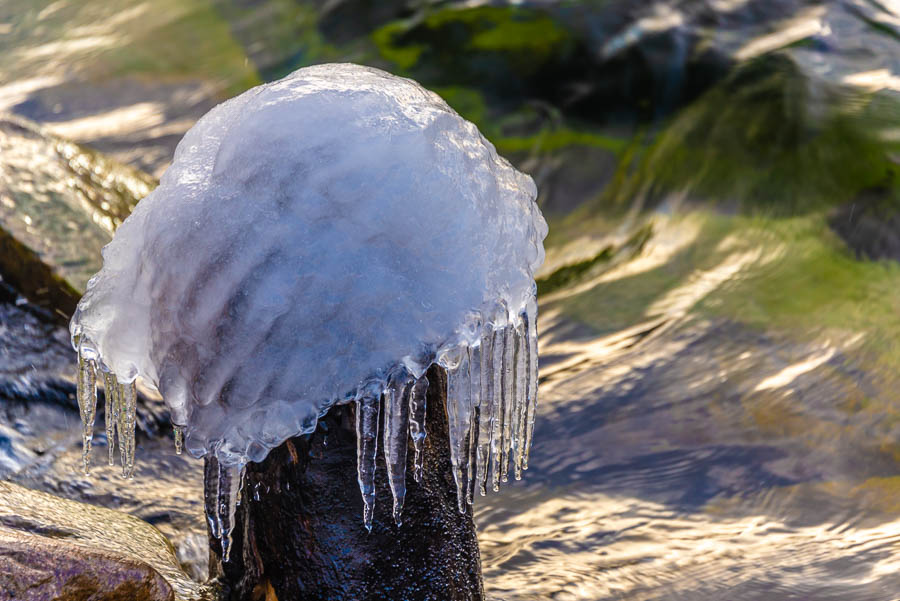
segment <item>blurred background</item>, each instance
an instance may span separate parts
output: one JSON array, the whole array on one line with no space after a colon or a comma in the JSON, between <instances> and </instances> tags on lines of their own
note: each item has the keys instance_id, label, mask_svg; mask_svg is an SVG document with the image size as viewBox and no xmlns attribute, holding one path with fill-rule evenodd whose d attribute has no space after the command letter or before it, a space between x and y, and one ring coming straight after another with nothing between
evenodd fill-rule
<instances>
[{"instance_id":1,"label":"blurred background","mask_svg":"<svg viewBox=\"0 0 900 601\"><path fill-rule=\"evenodd\" d=\"M130 513L156 526L171 540L182 567L200 581L206 569L200 462L173 455L165 410L149 395L141 405L135 481L121 483L114 468L98 467L90 479L81 475L79 418L74 398L74 358L64 326L88 278L100 265L100 250L134 205L156 185L184 132L216 102L315 62L352 61L414 78L439 94L538 184L540 205L550 225L546 263L540 272L541 398L530 470L521 482L475 503L487 592L490 599L900 600L900 103L900 4L895 0L628 0L488 2L431 2L423 0L2 0L0 10L0 478L54 495L28 499L35 505L77 500ZM86 514L65 527L85 538L95 517ZM0 502L0 527L23 512ZM47 528L37 511L21 530Z\"/></svg>"}]
</instances>

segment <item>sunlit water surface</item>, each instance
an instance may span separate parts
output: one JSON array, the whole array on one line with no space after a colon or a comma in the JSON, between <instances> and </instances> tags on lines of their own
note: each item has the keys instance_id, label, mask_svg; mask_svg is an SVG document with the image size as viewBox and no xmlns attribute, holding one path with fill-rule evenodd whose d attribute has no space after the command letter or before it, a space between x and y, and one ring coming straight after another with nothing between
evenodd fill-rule
<instances>
[{"instance_id":1,"label":"sunlit water surface","mask_svg":"<svg viewBox=\"0 0 900 601\"><path fill-rule=\"evenodd\" d=\"M656 215L653 236L640 251L545 295L542 302L542 378L539 412L529 470L523 480L475 502L487 592L495 600L554 599L855 599L868 601L897 599L900 588L900 468L900 413L893 405L898 376L888 370L897 344L872 327L846 332L846 323L866 324L854 311L845 323L809 329L796 317L797 327L765 327L729 315L760 311L761 295L768 280L779 284L793 261L811 260L803 244L753 224L722 226L719 218L693 213L683 216ZM97 459L91 477L81 475L77 413L33 408L14 423L31 423L20 438L47 451L40 458L24 457L13 480L30 487L131 513L158 527L172 541L183 567L202 580L206 561L200 462L175 456L169 434L139 438L138 467L134 481L121 481L118 470ZM897 282L900 270L888 264L871 264L881 278ZM833 239L825 246L850 268L857 264ZM811 283L802 281L778 293L809 296ZM65 352L49 355L43 350L47 370L65 360ZM94 459L105 455L102 434L98 434ZM7 317L7 322L24 328L28 319ZM862 313L876 320L874 305Z\"/></svg>"},{"instance_id":2,"label":"sunlit water surface","mask_svg":"<svg viewBox=\"0 0 900 601\"><path fill-rule=\"evenodd\" d=\"M857 0L810 5L775 25L728 19L755 3L731 0L705 3L725 19L705 36L746 62L782 47L790 62L771 61L746 75L747 84L702 97L662 125L651 151L604 200L645 209L614 217L583 209L574 221L547 211L551 229L541 295L541 392L530 467L522 480L475 502L487 594L493 600L806 600L889 601L900 597L900 262L859 259L835 233L834 219L852 220L873 190L898 188L900 104L873 102L898 88L896 2ZM78 411L71 402L74 361L65 330L33 315L26 300L0 292L0 375L9 401L0 417L0 474L24 486L132 514L159 528L173 544L181 566L199 581L207 574L201 463L176 454L159 405L140 414L136 477L129 482L100 460L107 449L98 427L92 476L82 475ZM0 108L41 120L56 134L87 142L159 174L182 132L213 103L211 90L254 83L245 56L230 35L211 51L227 81L210 84L191 75L170 82L119 76L116 47L136 52L158 45L144 35L180 18L178 11L116 3L56 3L36 17L72 30L64 45L51 27L23 40L8 36L0 69L11 83L0 86ZM6 177L20 186L0 189L0 210L51 251L66 255L61 274L77 284L96 269L97 251L116 223L116 211L96 211L79 223L58 196L68 188L105 177L96 159L62 140L44 142L28 131L25 140L5 145ZM570 209L585 198L563 199L553 184L580 173L564 166L589 162L609 151L576 143L572 152L542 157L537 147L517 157L555 204ZM691 31L691 3L670 2L602 48L604 52L664 30ZM650 202L642 194L661 182L682 192ZM588 267L549 288L553 275L578 262ZM741 211L740 194L769 202L761 210ZM599 189L619 176L591 172L589 189ZM831 106L833 90L811 75L846 86ZM0 528L18 510L0 502ZM615 161L628 159L632 141L623 139ZM0 135L25 127L5 120ZM207 33L218 17L202 11ZM882 94L873 100L859 90Z\"/></svg>"},{"instance_id":3,"label":"sunlit water surface","mask_svg":"<svg viewBox=\"0 0 900 601\"><path fill-rule=\"evenodd\" d=\"M542 304L542 379L539 416L530 466L524 480L499 495L479 500L476 512L486 583L493 599L542 599L832 599L887 600L900 598L900 480L898 466L897 376L889 368L897 351L895 314L880 315L870 289L834 290L826 301L810 297L816 287L835 285L816 265L816 253L827 247L833 270L854 269L853 260L835 239L811 250L800 231L795 241L769 232L764 222L723 233L714 244L704 240L712 222L690 218L657 221L657 233L638 256L567 288L546 295ZM782 318L778 304L763 326L753 322L753 314L768 310L765 289L774 283L776 299L831 313L831 321L809 329L816 319ZM898 268L885 262L871 272L897 284ZM803 265L812 281L792 279L793 262ZM847 294L855 295L857 305L841 303ZM602 329L602 324L618 322L628 327ZM884 331L873 328L883 318ZM896 295L888 303L896 311ZM854 323L866 329L847 330Z\"/></svg>"}]
</instances>

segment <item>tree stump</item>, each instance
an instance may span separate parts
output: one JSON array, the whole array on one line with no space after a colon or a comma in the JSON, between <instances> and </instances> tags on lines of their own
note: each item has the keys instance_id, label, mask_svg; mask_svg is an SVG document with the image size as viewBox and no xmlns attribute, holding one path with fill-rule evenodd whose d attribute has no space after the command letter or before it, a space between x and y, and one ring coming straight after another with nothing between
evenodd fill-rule
<instances>
[{"instance_id":1,"label":"tree stump","mask_svg":"<svg viewBox=\"0 0 900 601\"><path fill-rule=\"evenodd\" d=\"M211 577L218 578L229 601L374 600L407 601L480 601L484 598L479 552L470 505L465 514L459 513L451 468L446 398L446 372L435 365L429 371L423 477L417 484L413 477L413 450L410 442L406 475L407 492L402 525L396 525L392 517L392 499L381 447L378 452L376 483L377 495L372 532L367 531L363 523L363 504L357 483L355 404L332 407L312 435L292 438L273 450L263 462L247 464L236 514L229 560L223 563L221 543L210 531ZM215 458L205 461L206 507L214 507L218 467ZM377 439L382 448L383 414Z\"/></svg>"}]
</instances>

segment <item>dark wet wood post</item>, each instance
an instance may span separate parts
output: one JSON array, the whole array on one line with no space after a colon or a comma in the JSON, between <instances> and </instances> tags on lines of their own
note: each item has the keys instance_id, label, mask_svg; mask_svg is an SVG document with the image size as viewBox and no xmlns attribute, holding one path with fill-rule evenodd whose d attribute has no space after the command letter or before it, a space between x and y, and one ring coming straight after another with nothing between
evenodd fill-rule
<instances>
[{"instance_id":1,"label":"dark wet wood post","mask_svg":"<svg viewBox=\"0 0 900 601\"><path fill-rule=\"evenodd\" d=\"M348 405L332 408L312 435L290 439L270 453L261 464L248 464L237 512L230 560L222 563L220 542L210 534L211 575L218 578L229 601L372 600L399 601L480 601L484 598L478 546L470 507L466 514L459 513L451 467L447 416L445 412L446 373L435 365L429 371L423 481L416 483L412 476L413 449L410 443L406 480L407 490L402 526L395 525L391 515L392 501L379 437L376 484L377 496L372 533L366 531L362 518L363 506L357 481L355 406ZM206 483L214 482L217 471L214 458L206 463Z\"/></svg>"}]
</instances>

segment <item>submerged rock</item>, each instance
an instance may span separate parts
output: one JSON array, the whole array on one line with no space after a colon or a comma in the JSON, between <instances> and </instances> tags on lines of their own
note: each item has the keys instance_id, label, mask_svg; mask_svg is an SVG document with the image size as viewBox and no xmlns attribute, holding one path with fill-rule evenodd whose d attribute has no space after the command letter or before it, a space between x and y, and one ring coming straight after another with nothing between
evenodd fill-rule
<instances>
[{"instance_id":1,"label":"submerged rock","mask_svg":"<svg viewBox=\"0 0 900 601\"><path fill-rule=\"evenodd\" d=\"M820 14L809 0L780 0L773 2L731 2L671 0L663 2L619 0L608 2L496 2L489 5L455 2L420 8L414 17L385 24L373 37L382 56L422 81L438 86L469 86L484 91L497 107L537 98L594 123L614 122L625 117L642 119L662 117L691 101L725 75L734 64L748 57L802 40L818 32ZM414 12L410 2L405 9L395 8L395 17L406 16ZM363 3L342 2L342 9Z\"/></svg>"},{"instance_id":2,"label":"submerged rock","mask_svg":"<svg viewBox=\"0 0 900 601\"><path fill-rule=\"evenodd\" d=\"M759 211L780 216L802 214L840 206L877 192L887 204L900 202L900 185L892 129L900 114L900 96L888 90L874 90L835 81L807 70L794 53L778 52L749 61L675 116L661 131L643 157L631 164L624 164L602 198L605 204L631 208L637 203L650 208L674 197L711 203L726 211Z\"/></svg>"},{"instance_id":3,"label":"submerged rock","mask_svg":"<svg viewBox=\"0 0 900 601\"><path fill-rule=\"evenodd\" d=\"M834 210L828 220L830 226L859 257L873 260L886 259L900 260L900 199L891 198L891 190L882 187L866 190L851 202Z\"/></svg>"}]
</instances>

